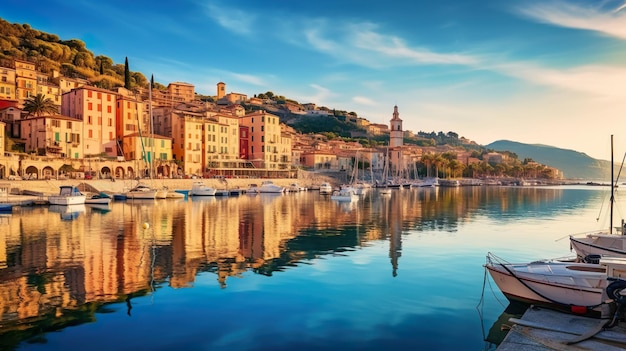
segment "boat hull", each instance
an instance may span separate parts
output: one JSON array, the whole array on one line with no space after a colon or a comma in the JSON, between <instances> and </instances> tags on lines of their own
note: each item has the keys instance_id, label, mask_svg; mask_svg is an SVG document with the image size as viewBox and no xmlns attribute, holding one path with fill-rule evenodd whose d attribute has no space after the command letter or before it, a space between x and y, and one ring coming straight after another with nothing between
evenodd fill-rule
<instances>
[{"instance_id":1,"label":"boat hull","mask_svg":"<svg viewBox=\"0 0 626 351\"><path fill-rule=\"evenodd\" d=\"M618 257L626 257L626 251L625 247L626 241L626 237L620 235L599 233L597 234L589 234L585 237L579 238L571 236L570 241L571 246L579 257L584 258L590 255L594 255Z\"/></svg>"},{"instance_id":2,"label":"boat hull","mask_svg":"<svg viewBox=\"0 0 626 351\"><path fill-rule=\"evenodd\" d=\"M49 196L48 200L51 205L63 205L61 206L78 205L85 204L86 196L82 195L68 196L60 196L57 195L53 196Z\"/></svg>"},{"instance_id":3,"label":"boat hull","mask_svg":"<svg viewBox=\"0 0 626 351\"><path fill-rule=\"evenodd\" d=\"M538 262L527 264L511 264L489 263L485 265L493 280L504 295L510 300L539 305L555 309L571 312L573 306L589 307L588 314L607 319L611 314L611 308L602 302L607 299L604 290L608 284L606 268L597 265L556 262L546 263Z\"/></svg>"}]
</instances>

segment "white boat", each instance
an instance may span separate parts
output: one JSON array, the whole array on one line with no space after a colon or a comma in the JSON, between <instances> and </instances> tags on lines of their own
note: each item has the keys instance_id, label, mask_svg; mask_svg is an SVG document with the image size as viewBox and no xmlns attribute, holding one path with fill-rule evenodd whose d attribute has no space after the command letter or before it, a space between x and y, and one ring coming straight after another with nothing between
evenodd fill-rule
<instances>
[{"instance_id":1,"label":"white boat","mask_svg":"<svg viewBox=\"0 0 626 351\"><path fill-rule=\"evenodd\" d=\"M86 199L86 195L82 194L77 187L68 185L63 185L65 186L60 186L60 190L58 195L53 195L48 197L48 200L51 205L65 205L63 206L72 205L77 205L84 204Z\"/></svg>"},{"instance_id":2,"label":"white boat","mask_svg":"<svg viewBox=\"0 0 626 351\"><path fill-rule=\"evenodd\" d=\"M343 189L337 190L332 193L330 198L332 200L344 202L348 202L357 201L360 197L355 193L353 189L349 188L345 188Z\"/></svg>"},{"instance_id":3,"label":"white boat","mask_svg":"<svg viewBox=\"0 0 626 351\"><path fill-rule=\"evenodd\" d=\"M154 200L156 197L157 190L154 189L146 185L142 184L138 184L137 186L124 193L127 199L150 199Z\"/></svg>"},{"instance_id":4,"label":"white boat","mask_svg":"<svg viewBox=\"0 0 626 351\"><path fill-rule=\"evenodd\" d=\"M285 187L279 186L275 184L271 181L263 181L261 185L261 186L258 187L257 192L260 193L282 193L285 191Z\"/></svg>"},{"instance_id":5,"label":"white boat","mask_svg":"<svg viewBox=\"0 0 626 351\"><path fill-rule=\"evenodd\" d=\"M322 194L332 194L333 190L332 184L325 182L321 184L319 190L321 195Z\"/></svg>"},{"instance_id":6,"label":"white boat","mask_svg":"<svg viewBox=\"0 0 626 351\"><path fill-rule=\"evenodd\" d=\"M580 259L584 260L589 256L597 256L626 257L626 229L626 225L623 219L620 226L615 228L613 226L613 216L614 194L617 184L614 180L614 167L611 167L611 173L610 214L609 225L607 229L586 233L582 236L574 235L570 235L570 245ZM614 164L613 160L613 156L611 153L611 164ZM612 150L613 138L611 135L611 148Z\"/></svg>"},{"instance_id":7,"label":"white boat","mask_svg":"<svg viewBox=\"0 0 626 351\"><path fill-rule=\"evenodd\" d=\"M216 193L216 189L208 186L202 182L195 182L192 184L192 188L189 195L193 196L214 196Z\"/></svg>"},{"instance_id":8,"label":"white boat","mask_svg":"<svg viewBox=\"0 0 626 351\"><path fill-rule=\"evenodd\" d=\"M156 189L156 193L155 198L160 199L166 199L167 197L168 191L167 187L163 187L159 189Z\"/></svg>"},{"instance_id":9,"label":"white boat","mask_svg":"<svg viewBox=\"0 0 626 351\"><path fill-rule=\"evenodd\" d=\"M95 194L90 196L85 199L85 204L92 204L109 205L111 201L112 200L110 196L99 193L100 194Z\"/></svg>"},{"instance_id":10,"label":"white boat","mask_svg":"<svg viewBox=\"0 0 626 351\"><path fill-rule=\"evenodd\" d=\"M616 259L600 260L599 264L569 262L554 260L537 261L528 263L507 263L490 253L487 257L487 262L484 267L488 270L493 280L501 291L509 300L544 306L555 309L573 313L595 315L603 318L607 318L612 315L611 307L606 302L608 298L605 291L610 282L608 278L622 276L626 274L626 259Z\"/></svg>"},{"instance_id":11,"label":"white boat","mask_svg":"<svg viewBox=\"0 0 626 351\"><path fill-rule=\"evenodd\" d=\"M291 183L286 189L287 192L297 192L304 191L308 190L306 188L301 186L297 183L293 182L295 183Z\"/></svg>"}]
</instances>

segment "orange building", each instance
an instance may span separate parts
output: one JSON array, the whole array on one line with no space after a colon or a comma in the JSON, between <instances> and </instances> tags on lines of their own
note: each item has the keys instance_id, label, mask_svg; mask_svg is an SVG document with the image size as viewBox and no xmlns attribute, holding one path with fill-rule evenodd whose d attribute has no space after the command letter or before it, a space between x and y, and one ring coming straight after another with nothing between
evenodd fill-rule
<instances>
[{"instance_id":1,"label":"orange building","mask_svg":"<svg viewBox=\"0 0 626 351\"><path fill-rule=\"evenodd\" d=\"M62 109L61 114L67 116L83 121L83 141L81 144L83 148L82 152L85 156L106 154L108 156L117 156L118 149L116 135L116 106L117 94L111 91L89 86L82 86L62 95Z\"/></svg>"},{"instance_id":2,"label":"orange building","mask_svg":"<svg viewBox=\"0 0 626 351\"><path fill-rule=\"evenodd\" d=\"M258 168L269 170L288 170L290 167L290 162L286 161L291 159L291 137L287 134L281 132L279 117L263 111L255 111L240 118L240 124L249 128L249 140L248 138L249 149L248 153L250 161Z\"/></svg>"},{"instance_id":3,"label":"orange building","mask_svg":"<svg viewBox=\"0 0 626 351\"><path fill-rule=\"evenodd\" d=\"M14 60L16 76L16 97L19 102L19 107L22 108L26 99L36 95L37 79L37 75L35 63L16 59Z\"/></svg>"}]
</instances>

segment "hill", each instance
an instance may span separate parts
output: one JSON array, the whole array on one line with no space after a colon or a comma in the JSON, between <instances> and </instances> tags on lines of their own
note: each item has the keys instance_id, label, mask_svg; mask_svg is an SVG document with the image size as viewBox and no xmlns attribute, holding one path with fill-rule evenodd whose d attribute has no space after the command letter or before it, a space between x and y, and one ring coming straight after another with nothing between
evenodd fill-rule
<instances>
[{"instance_id":1,"label":"hill","mask_svg":"<svg viewBox=\"0 0 626 351\"><path fill-rule=\"evenodd\" d=\"M583 153L572 150L562 149L551 146L539 144L527 144L506 140L499 140L484 146L487 148L496 151L509 151L517 154L520 160L529 158L535 161L561 170L567 179L610 180L610 162L602 160L597 160Z\"/></svg>"}]
</instances>

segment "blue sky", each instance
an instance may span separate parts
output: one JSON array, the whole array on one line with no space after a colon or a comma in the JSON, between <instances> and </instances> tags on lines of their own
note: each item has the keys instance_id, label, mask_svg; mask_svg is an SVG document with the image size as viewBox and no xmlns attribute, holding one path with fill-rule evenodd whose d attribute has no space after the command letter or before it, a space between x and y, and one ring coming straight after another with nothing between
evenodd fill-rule
<instances>
[{"instance_id":1,"label":"blue sky","mask_svg":"<svg viewBox=\"0 0 626 351\"><path fill-rule=\"evenodd\" d=\"M12 23L27 23L35 29L58 35L62 40L81 39L95 55L105 55L122 64L127 56L131 71L138 71L164 85L176 81L192 83L198 93L215 95L218 81L226 82L227 91L252 95L268 91L299 101L353 112L375 123L389 123L396 103L406 130L427 132L452 131L483 145L501 139L549 145L583 152L594 158L610 159L610 135L614 133L616 161L626 150L626 0L570 1L541 0L355 1L241 0L117 1L42 1L4 0L0 17Z\"/></svg>"}]
</instances>

